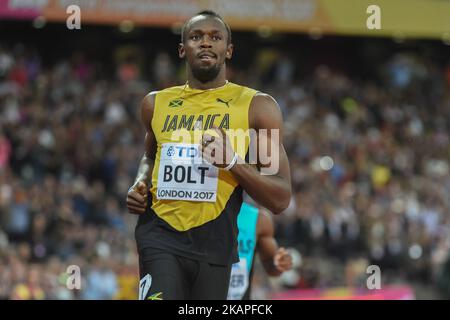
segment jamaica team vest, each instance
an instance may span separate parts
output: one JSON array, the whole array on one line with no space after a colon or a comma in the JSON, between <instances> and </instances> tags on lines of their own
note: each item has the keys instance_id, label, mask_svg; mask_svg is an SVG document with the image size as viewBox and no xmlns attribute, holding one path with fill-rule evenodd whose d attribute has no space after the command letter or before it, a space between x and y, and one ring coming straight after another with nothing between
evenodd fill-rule
<instances>
[{"instance_id":1,"label":"jamaica team vest","mask_svg":"<svg viewBox=\"0 0 450 320\"><path fill-rule=\"evenodd\" d=\"M152 184L150 190L152 197L151 208L157 216L177 231L186 231L206 224L218 218L227 206L231 196L239 185L231 172L220 169L203 161L199 152L201 134L207 131L210 133L213 126L222 128L230 138L233 149L242 159L246 158L249 146L249 124L248 113L250 104L257 91L250 88L227 82L224 86L207 90L193 89L186 85L168 88L156 93L153 118L151 123L157 144L155 163L152 174Z\"/></svg>"}]
</instances>

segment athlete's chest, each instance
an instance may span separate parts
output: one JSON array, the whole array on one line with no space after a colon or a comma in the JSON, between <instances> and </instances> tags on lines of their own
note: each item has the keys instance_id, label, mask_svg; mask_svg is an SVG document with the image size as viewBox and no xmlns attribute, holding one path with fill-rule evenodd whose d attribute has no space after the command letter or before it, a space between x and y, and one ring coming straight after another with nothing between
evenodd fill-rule
<instances>
[{"instance_id":1,"label":"athlete's chest","mask_svg":"<svg viewBox=\"0 0 450 320\"><path fill-rule=\"evenodd\" d=\"M160 101L158 108L159 112L156 120L153 121L153 129L156 137L169 135L178 130L185 130L192 132L195 130L207 130L216 127L226 130L233 129L247 129L248 123L248 106L236 96L230 95L216 95L198 98L192 97L183 98L177 97Z\"/></svg>"}]
</instances>

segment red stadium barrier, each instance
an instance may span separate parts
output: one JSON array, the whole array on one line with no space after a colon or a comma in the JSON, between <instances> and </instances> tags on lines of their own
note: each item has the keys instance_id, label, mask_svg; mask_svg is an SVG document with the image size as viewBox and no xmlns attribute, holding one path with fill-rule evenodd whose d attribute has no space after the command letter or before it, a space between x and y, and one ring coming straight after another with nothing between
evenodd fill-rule
<instances>
[{"instance_id":1,"label":"red stadium barrier","mask_svg":"<svg viewBox=\"0 0 450 320\"><path fill-rule=\"evenodd\" d=\"M348 288L344 287L340 288L317 289L297 290L291 290L278 293L271 296L271 299L278 300L415 300L415 295L413 289L408 286L388 286L381 289L376 289L372 290L355 288Z\"/></svg>"}]
</instances>

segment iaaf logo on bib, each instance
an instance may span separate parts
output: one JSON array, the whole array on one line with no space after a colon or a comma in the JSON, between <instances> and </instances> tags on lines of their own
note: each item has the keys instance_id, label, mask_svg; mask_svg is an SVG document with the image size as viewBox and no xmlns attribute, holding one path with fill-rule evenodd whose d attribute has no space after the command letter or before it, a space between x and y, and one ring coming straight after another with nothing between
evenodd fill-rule
<instances>
[{"instance_id":1,"label":"iaaf logo on bib","mask_svg":"<svg viewBox=\"0 0 450 320\"><path fill-rule=\"evenodd\" d=\"M172 157L175 153L174 148L175 147L171 146L168 148L167 155L167 156Z\"/></svg>"}]
</instances>

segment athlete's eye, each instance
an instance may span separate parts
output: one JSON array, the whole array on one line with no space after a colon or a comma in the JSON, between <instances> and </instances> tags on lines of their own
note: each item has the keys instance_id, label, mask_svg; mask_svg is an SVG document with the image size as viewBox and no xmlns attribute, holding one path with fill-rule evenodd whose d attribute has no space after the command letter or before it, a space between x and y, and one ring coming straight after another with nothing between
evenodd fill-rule
<instances>
[{"instance_id":1,"label":"athlete's eye","mask_svg":"<svg viewBox=\"0 0 450 320\"><path fill-rule=\"evenodd\" d=\"M195 40L197 40L201 38L197 35L192 35L190 38L190 39Z\"/></svg>"},{"instance_id":2,"label":"athlete's eye","mask_svg":"<svg viewBox=\"0 0 450 320\"><path fill-rule=\"evenodd\" d=\"M218 41L222 39L222 37L220 36L214 35L216 36L214 36L211 38L215 41Z\"/></svg>"}]
</instances>

